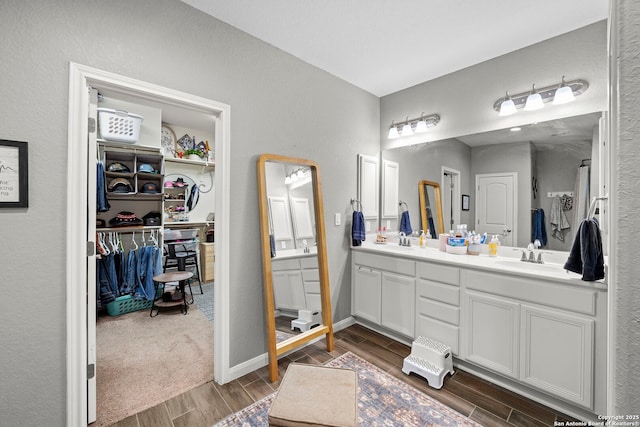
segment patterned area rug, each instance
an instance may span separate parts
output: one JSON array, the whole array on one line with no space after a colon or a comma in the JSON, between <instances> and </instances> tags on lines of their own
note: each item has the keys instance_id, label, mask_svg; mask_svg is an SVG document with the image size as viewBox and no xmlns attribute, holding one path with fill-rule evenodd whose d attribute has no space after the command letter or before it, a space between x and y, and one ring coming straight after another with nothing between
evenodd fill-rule
<instances>
[{"instance_id":1,"label":"patterned area rug","mask_svg":"<svg viewBox=\"0 0 640 427\"><path fill-rule=\"evenodd\" d=\"M194 298L194 303L197 307L213 325L214 319L214 282L203 282L202 287L203 294L200 294L200 288L196 280L192 285L193 296Z\"/></svg>"},{"instance_id":2,"label":"patterned area rug","mask_svg":"<svg viewBox=\"0 0 640 427\"><path fill-rule=\"evenodd\" d=\"M355 370L358 375L358 425L363 427L422 426L481 426L447 406L433 399L411 386L384 372L373 365L350 352L343 355L327 363L325 366ZM243 410L232 415L215 425L215 427L253 427L268 426L268 411L276 395L273 393Z\"/></svg>"}]
</instances>

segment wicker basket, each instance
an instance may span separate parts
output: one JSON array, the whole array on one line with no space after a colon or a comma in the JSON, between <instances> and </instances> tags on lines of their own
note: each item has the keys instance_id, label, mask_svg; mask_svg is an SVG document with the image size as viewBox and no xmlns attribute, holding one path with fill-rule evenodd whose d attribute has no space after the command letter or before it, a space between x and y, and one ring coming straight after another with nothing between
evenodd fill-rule
<instances>
[{"instance_id":1,"label":"wicker basket","mask_svg":"<svg viewBox=\"0 0 640 427\"><path fill-rule=\"evenodd\" d=\"M106 140L119 142L132 143L136 143L139 137L141 124L143 117L139 115L130 113L124 111L105 108L98 108L98 119L101 138Z\"/></svg>"}]
</instances>

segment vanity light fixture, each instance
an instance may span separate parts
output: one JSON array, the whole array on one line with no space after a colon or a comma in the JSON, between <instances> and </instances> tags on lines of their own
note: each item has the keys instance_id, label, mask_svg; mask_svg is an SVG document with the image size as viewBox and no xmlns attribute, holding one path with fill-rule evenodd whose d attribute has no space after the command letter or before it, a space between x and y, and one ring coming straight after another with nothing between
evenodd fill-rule
<instances>
[{"instance_id":1,"label":"vanity light fixture","mask_svg":"<svg viewBox=\"0 0 640 427\"><path fill-rule=\"evenodd\" d=\"M309 169L301 168L292 171L286 175L284 181L285 185L291 185L301 180L301 185L307 182L311 177Z\"/></svg>"},{"instance_id":2,"label":"vanity light fixture","mask_svg":"<svg viewBox=\"0 0 640 427\"><path fill-rule=\"evenodd\" d=\"M403 136L409 136L415 133L422 133L427 132L429 128L436 126L440 120L440 116L437 114L425 115L423 112L420 117L409 119L409 117L404 121L396 123L394 120L389 128L388 139L394 139ZM401 131L398 130L400 127Z\"/></svg>"},{"instance_id":3,"label":"vanity light fixture","mask_svg":"<svg viewBox=\"0 0 640 427\"><path fill-rule=\"evenodd\" d=\"M494 104L494 110L498 112L500 116L505 116L516 113L520 109L530 111L544 107L544 103L553 102L554 105L570 102L583 93L588 89L589 85L587 81L579 79L566 82L563 75L561 83L537 89L534 84L531 91L519 93L511 97L507 91L506 96L497 100Z\"/></svg>"}]
</instances>

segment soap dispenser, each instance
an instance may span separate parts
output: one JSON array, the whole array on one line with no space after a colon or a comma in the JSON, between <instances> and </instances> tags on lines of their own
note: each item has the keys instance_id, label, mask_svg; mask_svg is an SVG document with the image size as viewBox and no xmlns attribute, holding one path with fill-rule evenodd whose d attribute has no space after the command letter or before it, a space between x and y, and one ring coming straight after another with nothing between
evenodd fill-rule
<instances>
[{"instance_id":1,"label":"soap dispenser","mask_svg":"<svg viewBox=\"0 0 640 427\"><path fill-rule=\"evenodd\" d=\"M493 257L497 256L497 250L500 243L497 235L494 235L491 240L488 246L489 246L489 256Z\"/></svg>"}]
</instances>

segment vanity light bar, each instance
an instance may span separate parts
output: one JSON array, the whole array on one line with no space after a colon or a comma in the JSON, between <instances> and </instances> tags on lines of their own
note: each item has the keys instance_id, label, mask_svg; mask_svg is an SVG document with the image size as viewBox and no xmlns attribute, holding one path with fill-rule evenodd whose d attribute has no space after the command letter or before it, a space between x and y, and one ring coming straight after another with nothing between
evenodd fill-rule
<instances>
[{"instance_id":1,"label":"vanity light bar","mask_svg":"<svg viewBox=\"0 0 640 427\"><path fill-rule=\"evenodd\" d=\"M561 87L565 86L570 88L575 96L581 95L583 93L588 89L589 85L587 81L579 79L578 80L564 81L562 83L544 87L542 88L534 88L535 92L541 96L543 103L547 103L553 101L557 90ZM511 99L516 109L523 109L529 96L534 91L530 90L529 91L523 92L513 95L500 98L494 103L493 107L495 111L500 112L500 109L503 102Z\"/></svg>"},{"instance_id":2,"label":"vanity light bar","mask_svg":"<svg viewBox=\"0 0 640 427\"><path fill-rule=\"evenodd\" d=\"M393 139L403 136L407 136L416 133L426 132L430 128L436 126L440 120L440 116L437 114L426 115L423 113L420 117L409 119L399 122L392 121L392 123L389 129L388 138Z\"/></svg>"}]
</instances>

